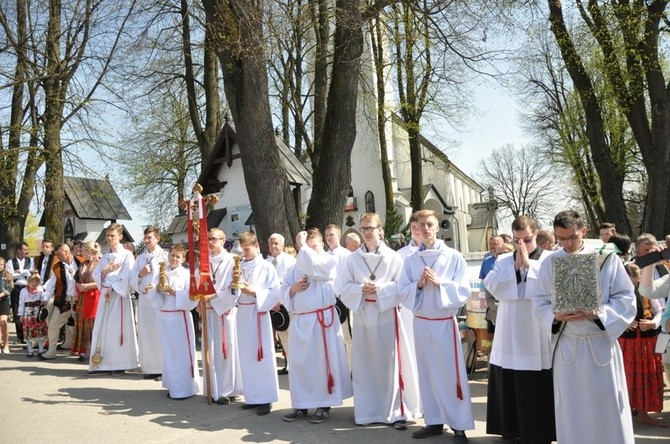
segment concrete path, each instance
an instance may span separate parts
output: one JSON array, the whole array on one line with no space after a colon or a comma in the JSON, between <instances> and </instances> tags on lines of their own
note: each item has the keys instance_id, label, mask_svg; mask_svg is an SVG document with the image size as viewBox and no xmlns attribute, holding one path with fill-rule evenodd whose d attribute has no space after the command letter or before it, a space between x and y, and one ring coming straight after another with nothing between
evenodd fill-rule
<instances>
[{"instance_id":1,"label":"concrete path","mask_svg":"<svg viewBox=\"0 0 670 444\"><path fill-rule=\"evenodd\" d=\"M31 443L35 442L64 443L201 443L205 441L221 443L313 443L326 444L415 442L410 434L424 425L422 420L411 424L407 431L399 431L387 426L358 427L354 425L352 399L343 406L332 409L330 419L316 426L305 419L286 424L280 417L291 409L288 389L288 376L280 376L280 402L274 405L271 415L259 417L252 412L240 410L240 403L224 406L208 405L202 395L182 401L169 400L160 382L143 379L140 373L127 373L119 376L85 377L86 365L61 351L56 361L42 361L35 358L29 359L20 345L12 345L10 354L0 354L0 397L2 434L1 442ZM470 382L477 429L467 432L471 443L505 443L500 438L485 435L486 381L486 363L481 361ZM637 443L667 443L670 439L670 430L635 424ZM436 442L452 442L452 434L446 431L444 435L423 440L428 444ZM666 390L663 419L670 424L670 393Z\"/></svg>"}]
</instances>

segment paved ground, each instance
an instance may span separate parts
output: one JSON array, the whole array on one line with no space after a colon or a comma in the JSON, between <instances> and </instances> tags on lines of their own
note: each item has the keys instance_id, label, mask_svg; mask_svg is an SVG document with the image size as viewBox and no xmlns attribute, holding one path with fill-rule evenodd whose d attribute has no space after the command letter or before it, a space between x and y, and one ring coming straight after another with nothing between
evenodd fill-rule
<instances>
[{"instance_id":1,"label":"paved ground","mask_svg":"<svg viewBox=\"0 0 670 444\"><path fill-rule=\"evenodd\" d=\"M280 402L274 405L271 415L261 417L240 409L238 403L226 406L208 405L201 395L182 401L169 400L160 382L145 380L138 374L103 377L85 377L86 366L73 357L61 354L55 362L27 358L23 347L14 345L10 354L0 354L1 407L0 421L4 438L0 442L99 443L188 443L206 440L227 443L251 442L256 443L351 443L355 442L378 443L414 442L410 433L424 425L422 421L412 423L407 431L398 431L386 426L358 427L354 425L352 401L332 410L330 418L322 424L315 425L303 420L287 424L280 417L290 410L287 376L280 376ZM486 371L483 361L470 382L477 430L467 432L471 443L504 443L500 438L485 435ZM670 430L635 424L637 443L666 443L670 438ZM425 440L426 444L437 442L452 442L451 432ZM670 392L666 391L663 419L670 424Z\"/></svg>"}]
</instances>

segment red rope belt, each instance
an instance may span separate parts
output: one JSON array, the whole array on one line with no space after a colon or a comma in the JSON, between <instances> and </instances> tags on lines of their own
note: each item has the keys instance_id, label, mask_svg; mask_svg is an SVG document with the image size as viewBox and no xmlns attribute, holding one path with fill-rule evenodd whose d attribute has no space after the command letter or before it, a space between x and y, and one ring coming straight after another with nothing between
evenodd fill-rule
<instances>
[{"instance_id":1,"label":"red rope belt","mask_svg":"<svg viewBox=\"0 0 670 444\"><path fill-rule=\"evenodd\" d=\"M188 347L189 355L190 368L192 377L194 377L194 370L192 350L191 345L191 341L186 315L186 310L160 310L161 312L168 313L181 313L185 329Z\"/></svg>"},{"instance_id":2,"label":"red rope belt","mask_svg":"<svg viewBox=\"0 0 670 444\"><path fill-rule=\"evenodd\" d=\"M264 357L262 340L262 323L261 325L262 316L267 315L267 312L257 312L257 317L256 321L257 325L257 341L258 345L257 354L257 361L261 361ZM252 305L256 305L255 302L243 303L241 302L237 305L244 305L248 306Z\"/></svg>"},{"instance_id":3,"label":"red rope belt","mask_svg":"<svg viewBox=\"0 0 670 444\"><path fill-rule=\"evenodd\" d=\"M456 387L457 395L458 399L462 400L463 396L460 378L460 371L458 359L457 342L457 336L458 332L456 323L453 316L452 317L436 318L431 318L418 315L415 315L415 318L431 321L444 321L448 320L451 321L454 327L453 342L455 360L456 380Z\"/></svg>"},{"instance_id":4,"label":"red rope belt","mask_svg":"<svg viewBox=\"0 0 670 444\"><path fill-rule=\"evenodd\" d=\"M319 323L321 327L322 335L322 339L324 346L324 351L327 375L327 387L329 395L333 393L334 381L331 369L326 334L326 329L332 326L335 318L334 309L334 305L324 308L302 313L294 313L297 315L316 314ZM327 309L331 312L331 320L329 324L326 324L324 314Z\"/></svg>"},{"instance_id":5,"label":"red rope belt","mask_svg":"<svg viewBox=\"0 0 670 444\"><path fill-rule=\"evenodd\" d=\"M404 383L402 371L402 367L401 348L400 343L399 320L399 313L398 315L399 308L395 307L394 311L395 331L396 354L398 363L399 387L400 391L400 408L401 416L405 417L403 397L404 387Z\"/></svg>"},{"instance_id":6,"label":"red rope belt","mask_svg":"<svg viewBox=\"0 0 670 444\"><path fill-rule=\"evenodd\" d=\"M222 332L222 352L224 360L228 359L227 358L227 339L225 325L225 318L230 312L230 310L221 315L220 318L221 316ZM206 309L210 310L214 308L211 306L207 306Z\"/></svg>"}]
</instances>

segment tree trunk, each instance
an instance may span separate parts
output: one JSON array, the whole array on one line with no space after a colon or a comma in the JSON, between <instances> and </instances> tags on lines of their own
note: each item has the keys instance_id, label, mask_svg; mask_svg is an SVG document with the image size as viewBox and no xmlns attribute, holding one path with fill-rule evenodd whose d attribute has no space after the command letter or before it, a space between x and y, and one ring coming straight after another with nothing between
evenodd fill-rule
<instances>
[{"instance_id":1,"label":"tree trunk","mask_svg":"<svg viewBox=\"0 0 670 444\"><path fill-rule=\"evenodd\" d=\"M292 195L275 140L268 94L268 82L262 24L263 2L246 0L203 1L207 18L207 30L222 67L225 93L237 132L246 186L253 212L259 240L266 250L265 240L274 232L283 233L290 240L298 233L299 226Z\"/></svg>"},{"instance_id":2,"label":"tree trunk","mask_svg":"<svg viewBox=\"0 0 670 444\"><path fill-rule=\"evenodd\" d=\"M394 209L394 196L391 170L389 162L388 150L386 136L386 126L387 120L386 103L384 51L383 47L384 37L382 31L382 26L380 18L378 14L375 19L370 21L374 67L375 69L377 100L377 123L378 137L380 145L380 150L382 177L384 185L386 208L387 214Z\"/></svg>"},{"instance_id":3,"label":"tree trunk","mask_svg":"<svg viewBox=\"0 0 670 444\"><path fill-rule=\"evenodd\" d=\"M585 114L586 134L592 153L594 165L600 178L601 190L608 190L602 194L608 221L615 223L619 232L630 233L631 229L627 215L623 193L624 174L617 169L612 159L604 127L602 112L594 91L593 84L576 49L564 22L560 0L548 0L550 15L551 30L555 37L567 70L578 93Z\"/></svg>"},{"instance_id":4,"label":"tree trunk","mask_svg":"<svg viewBox=\"0 0 670 444\"><path fill-rule=\"evenodd\" d=\"M341 224L344 216L344 210L347 192L351 182L351 155L356 135L356 114L360 68L360 60L363 50L363 41L362 20L360 12L360 0L338 0L336 6L336 26L334 48L334 59L325 120L318 163L313 175L313 190L307 213L307 226L324 230L329 223Z\"/></svg>"},{"instance_id":5,"label":"tree trunk","mask_svg":"<svg viewBox=\"0 0 670 444\"><path fill-rule=\"evenodd\" d=\"M407 124L407 130L409 139L411 174L411 202L412 210L415 212L423 209L424 198L423 193L422 157L422 152L418 129L418 125Z\"/></svg>"},{"instance_id":6,"label":"tree trunk","mask_svg":"<svg viewBox=\"0 0 670 444\"><path fill-rule=\"evenodd\" d=\"M320 158L319 158L322 148L324 127L327 116L326 102L331 98L327 96L328 86L328 51L330 40L330 31L328 7L330 1L326 0L314 0L309 2L315 30L316 50L314 66L314 86L313 107L314 111L313 120L314 133L313 138L313 149L310 155L313 171L316 171Z\"/></svg>"}]
</instances>

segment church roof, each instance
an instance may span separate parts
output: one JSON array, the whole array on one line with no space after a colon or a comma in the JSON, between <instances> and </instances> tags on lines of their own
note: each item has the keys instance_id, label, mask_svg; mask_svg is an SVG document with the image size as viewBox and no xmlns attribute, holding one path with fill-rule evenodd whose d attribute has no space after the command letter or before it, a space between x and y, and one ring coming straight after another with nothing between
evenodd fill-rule
<instances>
[{"instance_id":1,"label":"church roof","mask_svg":"<svg viewBox=\"0 0 670 444\"><path fill-rule=\"evenodd\" d=\"M218 192L226 184L219 181L219 173L224 164L231 168L233 160L239 158L239 154L233 154L233 147L238 143L234 124L230 121L226 121L219 134L213 148L212 153L200 175L197 182L203 186L203 195L214 193ZM311 179L312 175L311 168L301 162L279 136L275 135L275 142L290 184L295 185L311 184Z\"/></svg>"}]
</instances>

